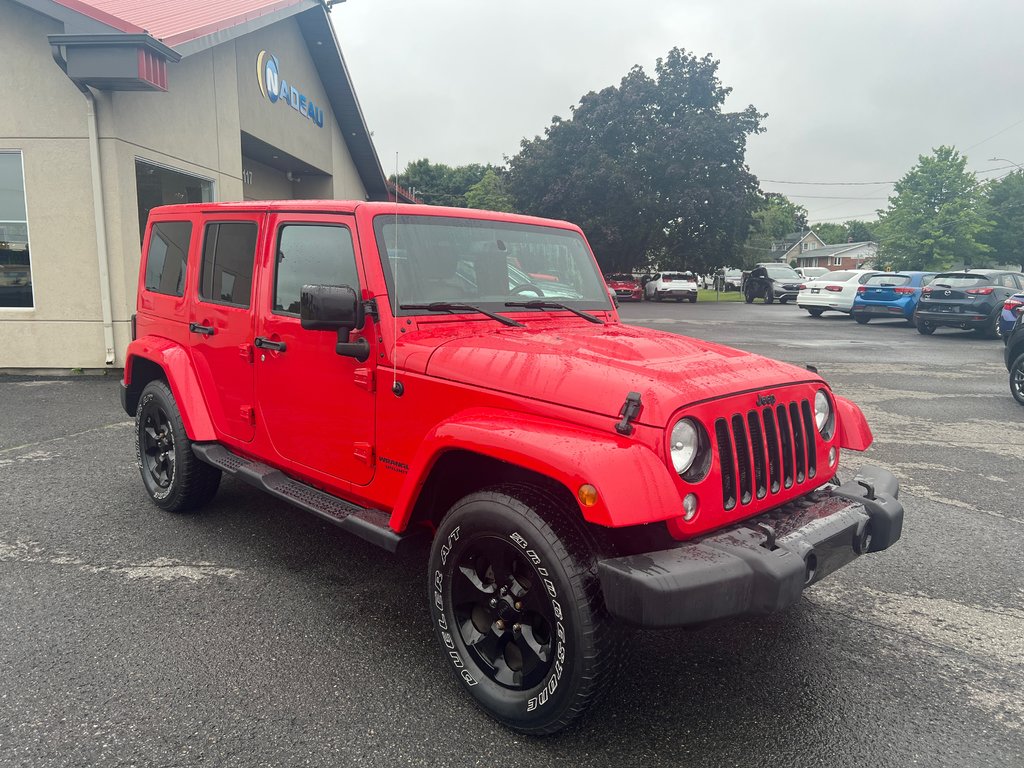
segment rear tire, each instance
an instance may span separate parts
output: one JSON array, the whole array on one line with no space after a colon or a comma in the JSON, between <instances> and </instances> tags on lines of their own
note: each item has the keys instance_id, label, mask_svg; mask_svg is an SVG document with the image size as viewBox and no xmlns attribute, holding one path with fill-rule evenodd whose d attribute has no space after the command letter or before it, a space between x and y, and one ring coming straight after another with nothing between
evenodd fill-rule
<instances>
[{"instance_id":1,"label":"rear tire","mask_svg":"<svg viewBox=\"0 0 1024 768\"><path fill-rule=\"evenodd\" d=\"M1003 335L1001 325L1001 305L997 305L997 311L995 312L994 321L990 321L987 327L982 329L980 331L985 338L996 339L1001 339Z\"/></svg>"},{"instance_id":2,"label":"rear tire","mask_svg":"<svg viewBox=\"0 0 1024 768\"><path fill-rule=\"evenodd\" d=\"M858 324L865 325L869 323L871 317L864 315L854 315L854 319Z\"/></svg>"},{"instance_id":3,"label":"rear tire","mask_svg":"<svg viewBox=\"0 0 1024 768\"><path fill-rule=\"evenodd\" d=\"M764 299L764 304L770 305L774 303L774 293L772 289L769 289L766 293Z\"/></svg>"},{"instance_id":4,"label":"rear tire","mask_svg":"<svg viewBox=\"0 0 1024 768\"><path fill-rule=\"evenodd\" d=\"M1009 373L1009 384L1011 393L1018 404L1024 406L1024 353L1018 355L1011 365Z\"/></svg>"},{"instance_id":5,"label":"rear tire","mask_svg":"<svg viewBox=\"0 0 1024 768\"><path fill-rule=\"evenodd\" d=\"M819 308L807 308L807 312L813 317L819 317L823 314L824 310Z\"/></svg>"},{"instance_id":6,"label":"rear tire","mask_svg":"<svg viewBox=\"0 0 1024 768\"><path fill-rule=\"evenodd\" d=\"M200 461L192 451L192 443L187 434L178 408L169 387L163 381L153 380L143 389L136 412L136 455L145 488L153 502L162 509L172 512L184 512L196 510L206 504L217 493L222 471Z\"/></svg>"},{"instance_id":7,"label":"rear tire","mask_svg":"<svg viewBox=\"0 0 1024 768\"><path fill-rule=\"evenodd\" d=\"M429 560L428 596L434 628L444 659L449 662L465 690L489 715L512 729L531 735L550 734L563 728L582 713L605 691L621 663L624 632L607 613L595 569L601 546L591 533L566 515L580 514L554 494L533 485L503 485L468 495L452 506L437 530Z\"/></svg>"},{"instance_id":8,"label":"rear tire","mask_svg":"<svg viewBox=\"0 0 1024 768\"><path fill-rule=\"evenodd\" d=\"M923 335L931 335L935 332L936 328L926 322L922 321L916 321L915 325L919 333Z\"/></svg>"},{"instance_id":9,"label":"rear tire","mask_svg":"<svg viewBox=\"0 0 1024 768\"><path fill-rule=\"evenodd\" d=\"M745 303L749 304L753 303L755 297L751 291L744 291L744 299Z\"/></svg>"},{"instance_id":10,"label":"rear tire","mask_svg":"<svg viewBox=\"0 0 1024 768\"><path fill-rule=\"evenodd\" d=\"M698 297L697 296L693 296L689 298L689 302L692 303L696 303L698 299Z\"/></svg>"}]
</instances>

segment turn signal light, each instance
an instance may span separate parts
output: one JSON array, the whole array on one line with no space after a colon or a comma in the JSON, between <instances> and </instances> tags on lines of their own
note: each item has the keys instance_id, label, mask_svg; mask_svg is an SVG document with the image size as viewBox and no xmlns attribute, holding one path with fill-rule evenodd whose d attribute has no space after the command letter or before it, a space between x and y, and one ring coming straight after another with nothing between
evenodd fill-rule
<instances>
[{"instance_id":1,"label":"turn signal light","mask_svg":"<svg viewBox=\"0 0 1024 768\"><path fill-rule=\"evenodd\" d=\"M595 486L588 484L580 485L578 492L578 497L581 503L586 507L593 507L597 502L598 495Z\"/></svg>"}]
</instances>

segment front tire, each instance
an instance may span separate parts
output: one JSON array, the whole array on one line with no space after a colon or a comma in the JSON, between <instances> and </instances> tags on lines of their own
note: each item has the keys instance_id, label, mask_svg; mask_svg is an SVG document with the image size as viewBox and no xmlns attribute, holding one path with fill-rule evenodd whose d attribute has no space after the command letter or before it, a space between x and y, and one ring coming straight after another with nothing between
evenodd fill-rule
<instances>
[{"instance_id":1,"label":"front tire","mask_svg":"<svg viewBox=\"0 0 1024 768\"><path fill-rule=\"evenodd\" d=\"M1018 404L1024 406L1024 354L1019 354L1010 366L1009 377L1009 384L1011 393Z\"/></svg>"},{"instance_id":2,"label":"front tire","mask_svg":"<svg viewBox=\"0 0 1024 768\"><path fill-rule=\"evenodd\" d=\"M178 408L169 387L163 381L153 380L142 390L136 414L136 455L145 488L153 502L162 509L172 512L185 512L199 509L215 495L221 478L221 471L202 462L192 452L192 443L187 434Z\"/></svg>"},{"instance_id":3,"label":"front tire","mask_svg":"<svg viewBox=\"0 0 1024 768\"><path fill-rule=\"evenodd\" d=\"M774 293L772 289L768 289L767 293L765 294L764 303L770 305L774 303Z\"/></svg>"},{"instance_id":4,"label":"front tire","mask_svg":"<svg viewBox=\"0 0 1024 768\"><path fill-rule=\"evenodd\" d=\"M550 734L563 728L584 711L608 685L620 663L621 631L606 612L596 571L597 542L587 531L563 515L579 515L578 511L545 490L533 486L504 485L466 496L451 508L437 530L429 560L429 599L434 627L444 658L451 664L463 687L489 715L514 730L533 735Z\"/></svg>"}]
</instances>

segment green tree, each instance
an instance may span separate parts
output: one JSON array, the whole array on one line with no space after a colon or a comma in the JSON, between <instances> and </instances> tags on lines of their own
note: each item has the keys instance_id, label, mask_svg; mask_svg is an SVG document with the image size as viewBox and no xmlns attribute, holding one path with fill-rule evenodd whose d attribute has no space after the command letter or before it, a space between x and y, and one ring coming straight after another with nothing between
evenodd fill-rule
<instances>
[{"instance_id":1,"label":"green tree","mask_svg":"<svg viewBox=\"0 0 1024 768\"><path fill-rule=\"evenodd\" d=\"M847 242L848 238L848 233L846 227L842 224L831 222L824 222L813 225L811 228L826 244L839 244Z\"/></svg>"},{"instance_id":2,"label":"green tree","mask_svg":"<svg viewBox=\"0 0 1024 768\"><path fill-rule=\"evenodd\" d=\"M459 207L468 207L466 195L472 186L479 183L489 170L495 170L494 166L489 165L473 164L453 167L442 163L432 163L425 158L410 163L398 178L397 182L426 204ZM397 180L392 175L391 182Z\"/></svg>"},{"instance_id":3,"label":"green tree","mask_svg":"<svg viewBox=\"0 0 1024 768\"><path fill-rule=\"evenodd\" d=\"M951 147L939 146L931 155L919 157L918 162L895 186L887 208L880 212L879 228L881 256L898 269L923 269L944 270L959 262L976 267L984 264L990 248L982 240L992 225L981 209L980 187L973 173L966 171L967 158Z\"/></svg>"},{"instance_id":4,"label":"green tree","mask_svg":"<svg viewBox=\"0 0 1024 768\"><path fill-rule=\"evenodd\" d=\"M995 225L984 238L984 242L992 249L992 257L996 263L1019 265L1024 271L1024 172L1016 171L1000 179L992 181L986 186L984 213Z\"/></svg>"},{"instance_id":5,"label":"green tree","mask_svg":"<svg viewBox=\"0 0 1024 768\"><path fill-rule=\"evenodd\" d=\"M847 231L847 240L851 242L878 242L878 221L865 222L858 220L848 220L843 224Z\"/></svg>"},{"instance_id":6,"label":"green tree","mask_svg":"<svg viewBox=\"0 0 1024 768\"><path fill-rule=\"evenodd\" d=\"M522 141L520 152L509 160L508 188L519 209L533 214L576 221L584 228L604 271L625 271L642 266L657 258L662 268L689 268L700 271L731 262L747 234L757 181L743 162L747 137L761 131L762 116L751 106L741 112L723 113L722 106L731 89L722 86L717 75L718 63L709 56L698 58L678 48L657 61L653 79L637 65L617 85L584 95L568 120L555 116L542 137Z\"/></svg>"},{"instance_id":7,"label":"green tree","mask_svg":"<svg viewBox=\"0 0 1024 768\"><path fill-rule=\"evenodd\" d=\"M752 216L752 222L741 252L731 266L748 267L758 262L774 261L780 254L771 250L772 244L795 232L800 232L806 229L807 212L804 207L794 203L781 193L762 193L757 196Z\"/></svg>"},{"instance_id":8,"label":"green tree","mask_svg":"<svg viewBox=\"0 0 1024 768\"><path fill-rule=\"evenodd\" d=\"M499 211L511 212L515 210L514 202L506 190L502 177L493 169L489 168L479 182L471 186L467 191L465 195L467 206L471 208Z\"/></svg>"}]
</instances>

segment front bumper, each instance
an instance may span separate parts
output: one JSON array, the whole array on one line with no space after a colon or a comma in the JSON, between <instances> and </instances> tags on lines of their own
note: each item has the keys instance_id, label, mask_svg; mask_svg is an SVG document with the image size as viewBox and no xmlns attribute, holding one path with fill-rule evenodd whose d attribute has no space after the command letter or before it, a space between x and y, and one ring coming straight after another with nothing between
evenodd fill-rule
<instances>
[{"instance_id":1,"label":"front bumper","mask_svg":"<svg viewBox=\"0 0 1024 768\"><path fill-rule=\"evenodd\" d=\"M885 550L901 537L903 515L896 478L883 468L865 467L854 480L837 487L827 486L777 509L667 550L599 560L598 571L608 612L629 624L645 627L672 627L696 625L724 618L771 614L794 604L806 588L864 553Z\"/></svg>"}]
</instances>

